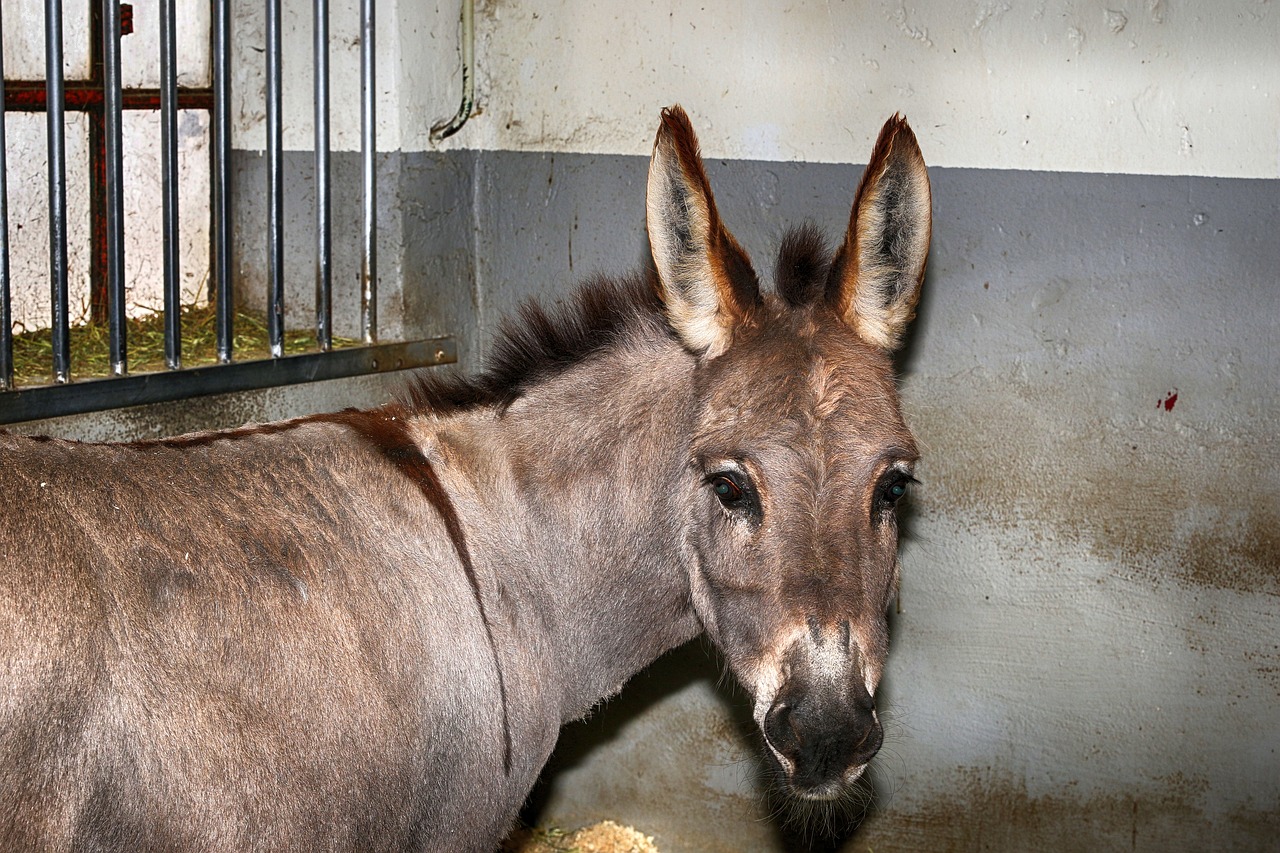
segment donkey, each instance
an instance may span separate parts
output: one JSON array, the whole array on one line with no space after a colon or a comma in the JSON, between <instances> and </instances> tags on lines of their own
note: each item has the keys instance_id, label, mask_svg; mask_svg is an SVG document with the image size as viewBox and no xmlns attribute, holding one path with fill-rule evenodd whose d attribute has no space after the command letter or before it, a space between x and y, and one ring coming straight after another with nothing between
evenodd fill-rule
<instances>
[{"instance_id":1,"label":"donkey","mask_svg":"<svg viewBox=\"0 0 1280 853\"><path fill-rule=\"evenodd\" d=\"M653 267L627 280L590 282L559 315L531 306L500 335L491 364L476 378L425 376L388 406L127 444L97 444L0 434L0 850L492 850L508 831L566 722L582 716L664 652L706 631L751 696L768 758L794 796L819 801L842 797L883 742L874 699L888 650L886 613L898 580L896 506L911 484L917 450L901 415L890 358L914 313L931 235L930 186L914 134L898 115L885 124L857 190L846 235L832 258L813 227L789 233L779 251L775 292L763 293L747 254L721 223L687 115L677 106L663 112L647 179L647 224Z\"/></svg>"}]
</instances>

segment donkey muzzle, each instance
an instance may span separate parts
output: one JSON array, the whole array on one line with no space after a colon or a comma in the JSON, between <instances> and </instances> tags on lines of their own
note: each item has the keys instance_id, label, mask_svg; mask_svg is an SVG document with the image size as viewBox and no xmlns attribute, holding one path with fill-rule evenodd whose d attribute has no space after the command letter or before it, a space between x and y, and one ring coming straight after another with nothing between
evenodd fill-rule
<instances>
[{"instance_id":1,"label":"donkey muzzle","mask_svg":"<svg viewBox=\"0 0 1280 853\"><path fill-rule=\"evenodd\" d=\"M796 795L814 799L828 799L839 795L845 786L854 780L883 744L883 732L870 698L846 697L841 701L835 697L823 697L820 691L811 691L798 695L786 691L774 702L764 719L764 735L786 771L788 784Z\"/></svg>"},{"instance_id":2,"label":"donkey muzzle","mask_svg":"<svg viewBox=\"0 0 1280 853\"><path fill-rule=\"evenodd\" d=\"M857 647L849 642L848 622L840 625L839 639L827 637L811 619L810 634L796 642L789 651L785 680L760 722L767 743L785 773L788 785L796 795L811 799L831 799L839 796L846 786L854 781L883 744L883 730L876 714L874 700L864 680Z\"/></svg>"}]
</instances>

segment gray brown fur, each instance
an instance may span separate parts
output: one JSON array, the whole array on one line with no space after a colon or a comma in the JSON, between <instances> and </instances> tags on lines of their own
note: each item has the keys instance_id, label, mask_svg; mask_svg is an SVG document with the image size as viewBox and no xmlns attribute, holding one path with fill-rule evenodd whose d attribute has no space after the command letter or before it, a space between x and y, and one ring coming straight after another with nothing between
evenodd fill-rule
<instances>
[{"instance_id":1,"label":"gray brown fur","mask_svg":"<svg viewBox=\"0 0 1280 853\"><path fill-rule=\"evenodd\" d=\"M904 484L917 454L899 410L886 335L868 341L853 330L877 322L895 342L912 310L927 247L927 198L893 202L882 243L916 282L859 280L851 262L830 263L816 236L792 237L779 265L780 297L760 295L748 258L715 216L681 219L688 205L715 213L688 120L678 108L664 112L651 171L649 224L657 273L621 284L596 282L563 317L532 310L506 334L492 369L472 381L425 379L398 405L160 441L113 445L0 436L0 819L0 850L492 850L508 829L567 721L578 718L663 652L706 630L754 699L766 746L784 784L807 799L840 797L880 743L873 696L887 650L885 611L897 583L896 528L887 484ZM901 187L926 187L922 160L904 121L892 120L872 160ZM726 476L750 494L740 503L716 495ZM855 211L848 239L868 239ZM856 299L850 288L874 288L876 299ZM894 210L918 217L895 224Z\"/></svg>"}]
</instances>

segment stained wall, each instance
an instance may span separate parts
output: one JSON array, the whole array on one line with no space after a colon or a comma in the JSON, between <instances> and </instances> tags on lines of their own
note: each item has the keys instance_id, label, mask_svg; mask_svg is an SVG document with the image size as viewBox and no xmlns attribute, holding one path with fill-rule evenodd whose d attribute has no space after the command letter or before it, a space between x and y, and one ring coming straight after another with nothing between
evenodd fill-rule
<instances>
[{"instance_id":1,"label":"stained wall","mask_svg":"<svg viewBox=\"0 0 1280 853\"><path fill-rule=\"evenodd\" d=\"M933 171L936 231L918 324L900 365L908 417L925 451L904 547L905 578L883 697L890 734L873 776L875 803L847 850L1271 849L1280 833L1280 484L1278 443L1280 356L1280 112L1276 100L1280 17L1268 3L1144 2L665 4L638 8L589 3L485 4L486 108L471 135L484 148L477 185L477 273L482 329L528 294L556 297L560 270L629 269L643 256L643 176L658 107L679 100L694 115L724 219L768 272L783 224L811 218L833 235L843 226L859 170L881 121L897 109L908 115ZM570 730L532 814L572 824L607 817L634 821L671 850L782 850L799 843L765 818L778 808L762 796L745 696L716 686L720 665L695 645L637 678L621 698Z\"/></svg>"},{"instance_id":2,"label":"stained wall","mask_svg":"<svg viewBox=\"0 0 1280 853\"><path fill-rule=\"evenodd\" d=\"M1280 192L1275 181L1033 172L940 167L934 170L934 245L919 318L900 365L907 414L925 454L906 524L901 612L892 617L892 650L880 702L889 721L886 746L872 775L877 804L848 850L996 850L1270 848L1280 824L1280 590L1277 351ZM621 815L675 850L789 849L765 818L775 806L762 800L746 696L716 686L720 663L696 645L637 678L620 700L566 733L560 768L537 799L534 815L571 824ZM481 273L501 281L544 280L543 269L629 266L643 250L642 157L506 154L486 160L479 198L505 192L500 210L482 211ZM708 167L724 220L767 272L783 223L811 218L833 236L843 227L859 171L856 166L714 160ZM590 251L600 230L628 233L605 258Z\"/></svg>"}]
</instances>

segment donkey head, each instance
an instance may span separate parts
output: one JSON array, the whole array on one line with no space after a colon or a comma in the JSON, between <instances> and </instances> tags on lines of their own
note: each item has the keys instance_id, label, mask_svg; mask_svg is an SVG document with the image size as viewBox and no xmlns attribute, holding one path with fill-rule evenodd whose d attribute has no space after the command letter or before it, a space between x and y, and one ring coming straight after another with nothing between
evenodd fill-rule
<instances>
[{"instance_id":1,"label":"donkey head","mask_svg":"<svg viewBox=\"0 0 1280 853\"><path fill-rule=\"evenodd\" d=\"M874 699L887 653L887 613L898 583L896 504L908 489L917 452L901 414L890 356L914 314L930 240L932 203L926 170L913 133L898 115L886 122L856 193L845 238L832 259L811 227L787 235L779 255L775 294L763 294L748 256L721 223L688 118L678 107L664 111L650 166L647 200L648 232L668 316L686 348L697 357L698 414L691 448L686 549L694 608L736 675L754 696L754 717L791 792L815 801L839 798L883 743Z\"/></svg>"}]
</instances>

